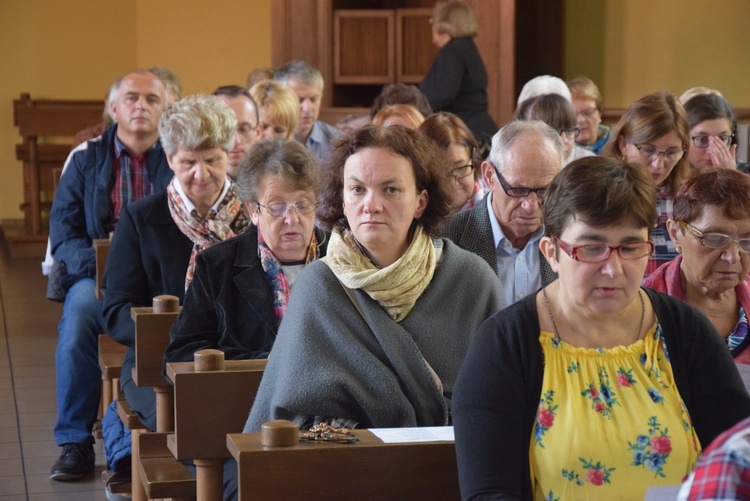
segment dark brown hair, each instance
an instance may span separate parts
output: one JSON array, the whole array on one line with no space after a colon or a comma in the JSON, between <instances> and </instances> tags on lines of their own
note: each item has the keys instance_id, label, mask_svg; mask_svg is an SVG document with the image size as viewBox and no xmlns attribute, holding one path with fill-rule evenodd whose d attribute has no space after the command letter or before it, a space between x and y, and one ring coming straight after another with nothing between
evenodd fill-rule
<instances>
[{"instance_id":1,"label":"dark brown hair","mask_svg":"<svg viewBox=\"0 0 750 501\"><path fill-rule=\"evenodd\" d=\"M427 117L417 130L433 141L436 145L444 150L448 150L452 144L457 144L464 147L468 150L470 159L474 170L474 178L478 178L480 158L478 154L478 144L472 132L461 119L452 113L444 112L439 112Z\"/></svg>"},{"instance_id":2,"label":"dark brown hair","mask_svg":"<svg viewBox=\"0 0 750 501\"><path fill-rule=\"evenodd\" d=\"M673 201L673 214L674 220L690 223L699 218L706 205L712 205L722 209L725 215L736 220L750 218L750 176L737 170L721 168L700 168L694 170L683 182Z\"/></svg>"},{"instance_id":3,"label":"dark brown hair","mask_svg":"<svg viewBox=\"0 0 750 501\"><path fill-rule=\"evenodd\" d=\"M613 129L611 138L601 154L613 157L622 157L623 153L620 149L619 140L622 136L625 141L636 144L644 144L655 140L671 132L675 132L680 139L682 148L687 150L689 146L689 129L687 115L684 108L677 98L669 92L662 91L644 96L630 106ZM687 153L683 155L664 182L668 190L668 194L673 196L679 188L681 182L689 172L690 166Z\"/></svg>"},{"instance_id":4,"label":"dark brown hair","mask_svg":"<svg viewBox=\"0 0 750 501\"><path fill-rule=\"evenodd\" d=\"M544 198L543 217L546 235L559 238L574 216L588 225L596 227L614 226L623 223L629 223L638 228L648 228L649 236L656 221L656 190L650 177L645 168L638 164L626 163L610 158L598 156L592 156L579 159L570 163L554 178Z\"/></svg>"},{"instance_id":5,"label":"dark brown hair","mask_svg":"<svg viewBox=\"0 0 750 501\"><path fill-rule=\"evenodd\" d=\"M336 144L326 175L317 214L318 221L324 229L332 230L337 224L349 228L343 212L343 181L345 164L352 155L365 148L384 148L396 155L406 158L413 168L417 191L426 190L428 195L427 206L422 216L416 221L428 235L435 237L439 236L441 224L450 216L451 186L449 176L452 166L445 155L436 145L419 133L399 125L384 127L366 125L340 139Z\"/></svg>"}]
</instances>

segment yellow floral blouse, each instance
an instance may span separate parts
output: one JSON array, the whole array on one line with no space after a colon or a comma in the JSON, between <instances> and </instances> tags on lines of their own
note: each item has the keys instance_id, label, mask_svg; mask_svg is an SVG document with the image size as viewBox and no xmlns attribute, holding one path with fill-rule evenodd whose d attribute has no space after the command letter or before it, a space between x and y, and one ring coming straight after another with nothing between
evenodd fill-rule
<instances>
[{"instance_id":1,"label":"yellow floral blouse","mask_svg":"<svg viewBox=\"0 0 750 501\"><path fill-rule=\"evenodd\" d=\"M648 487L656 485L677 485L692 469L701 448L686 408L676 386L660 326L657 322L644 338L629 346L601 349L578 348L561 341L550 332L542 332L540 337L545 363L541 398L530 449L532 479L536 500L601 499L643 499Z\"/></svg>"}]
</instances>

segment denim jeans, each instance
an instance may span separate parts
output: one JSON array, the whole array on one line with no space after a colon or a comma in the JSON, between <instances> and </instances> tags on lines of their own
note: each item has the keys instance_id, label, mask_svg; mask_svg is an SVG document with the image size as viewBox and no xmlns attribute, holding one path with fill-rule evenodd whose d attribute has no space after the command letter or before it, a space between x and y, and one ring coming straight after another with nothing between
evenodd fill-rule
<instances>
[{"instance_id":1,"label":"denim jeans","mask_svg":"<svg viewBox=\"0 0 750 501\"><path fill-rule=\"evenodd\" d=\"M68 290L63 307L62 317L58 326L59 335L55 358L56 366L57 420L54 430L55 439L58 446L69 442L86 443L93 443L92 428L97 416L101 390L101 371L98 364L98 335L106 331L102 317L102 301L96 299L94 292L95 283L94 279L86 278L77 282Z\"/></svg>"}]
</instances>

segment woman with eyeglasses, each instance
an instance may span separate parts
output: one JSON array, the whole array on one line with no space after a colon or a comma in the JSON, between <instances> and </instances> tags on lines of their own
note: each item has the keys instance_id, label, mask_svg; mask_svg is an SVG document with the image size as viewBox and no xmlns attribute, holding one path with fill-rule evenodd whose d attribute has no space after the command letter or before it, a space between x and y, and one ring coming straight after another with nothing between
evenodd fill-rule
<instances>
[{"instance_id":1,"label":"woman with eyeglasses","mask_svg":"<svg viewBox=\"0 0 750 501\"><path fill-rule=\"evenodd\" d=\"M582 129L576 124L576 114L572 104L567 98L559 94L552 93L539 95L525 100L519 105L514 114L514 118L520 120L539 120L547 124L559 133L565 147L565 157L564 166L577 159L594 155L593 152L577 145L575 141Z\"/></svg>"},{"instance_id":2,"label":"woman with eyeglasses","mask_svg":"<svg viewBox=\"0 0 750 501\"><path fill-rule=\"evenodd\" d=\"M452 113L441 112L429 115L417 130L430 139L447 153L453 164L451 172L453 183L451 202L451 214L470 209L484 197L485 193L484 187L480 180L480 169L478 169L478 145L472 133L462 120Z\"/></svg>"},{"instance_id":3,"label":"woman with eyeglasses","mask_svg":"<svg viewBox=\"0 0 750 501\"><path fill-rule=\"evenodd\" d=\"M739 164L736 159L736 153L737 145L734 139L737 127L736 115L732 106L725 98L716 94L699 94L686 101L684 106L687 113L690 130L690 143L688 151L688 158L692 167L719 167L742 170L746 173L750 168L750 164Z\"/></svg>"},{"instance_id":4,"label":"woman with eyeglasses","mask_svg":"<svg viewBox=\"0 0 750 501\"><path fill-rule=\"evenodd\" d=\"M673 218L667 222L669 233L676 244L678 255L674 260L661 266L643 281L643 285L666 293L690 304L705 314L729 347L736 362L750 365L750 340L747 314L750 310L750 283L747 276L750 271L750 177L733 169L703 168L693 172L682 185L674 200Z\"/></svg>"},{"instance_id":5,"label":"woman with eyeglasses","mask_svg":"<svg viewBox=\"0 0 750 501\"><path fill-rule=\"evenodd\" d=\"M332 230L327 257L307 268L301 275L283 321L244 431L258 432L265 421L286 418L306 429L321 423L337 428L440 426L451 423L451 399L455 378L473 333L486 318L505 306L500 282L487 263L479 257L438 236L441 224L450 215L450 163L436 145L415 131L397 125L385 127L367 125L342 139L335 148L317 214L319 222Z\"/></svg>"},{"instance_id":6,"label":"woman with eyeglasses","mask_svg":"<svg viewBox=\"0 0 750 501\"><path fill-rule=\"evenodd\" d=\"M690 472L703 446L732 425L750 414L750 398L725 346L706 317L691 305L639 285L653 247L649 239L655 217L655 188L642 166L604 157L589 157L572 162L554 179L546 193L544 208L545 235L539 246L560 279L488 319L478 331L461 368L454 392L454 426L460 487L463 499L643 499L649 486L677 484Z\"/></svg>"},{"instance_id":7,"label":"woman with eyeglasses","mask_svg":"<svg viewBox=\"0 0 750 501\"><path fill-rule=\"evenodd\" d=\"M577 77L567 82L572 98L572 102L576 115L576 123L581 129L576 139L577 144L598 154L600 153L611 136L611 129L606 125L602 124L601 112L603 99L599 89L593 81L586 77Z\"/></svg>"},{"instance_id":8,"label":"woman with eyeglasses","mask_svg":"<svg viewBox=\"0 0 750 501\"><path fill-rule=\"evenodd\" d=\"M255 143L241 165L237 181L240 196L249 210L253 224L242 235L206 250L197 257L193 283L185 296L184 306L170 333L171 341L165 356L165 362L192 361L195 351L210 348L222 350L227 359L266 358L273 345L291 293L301 270L325 253L326 237L323 232L314 228L315 209L317 197L318 167L310 153L298 141L275 139Z\"/></svg>"},{"instance_id":9,"label":"woman with eyeglasses","mask_svg":"<svg viewBox=\"0 0 750 501\"><path fill-rule=\"evenodd\" d=\"M644 96L629 107L614 128L612 137L603 150L603 155L624 159L632 163L638 163L646 167L657 190L657 220L652 236L655 247L655 251L646 269L646 276L654 271L659 265L672 260L677 256L675 245L668 234L666 223L672 216L673 197L679 188L681 182L690 171L690 166L686 153L690 140L687 114L675 95L663 91Z\"/></svg>"}]
</instances>

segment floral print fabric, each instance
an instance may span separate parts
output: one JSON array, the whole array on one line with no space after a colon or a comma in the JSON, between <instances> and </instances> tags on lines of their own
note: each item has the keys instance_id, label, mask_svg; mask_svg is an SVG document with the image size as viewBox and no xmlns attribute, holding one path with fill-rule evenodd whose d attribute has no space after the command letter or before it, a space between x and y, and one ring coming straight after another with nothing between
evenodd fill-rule
<instances>
[{"instance_id":1,"label":"floral print fabric","mask_svg":"<svg viewBox=\"0 0 750 501\"><path fill-rule=\"evenodd\" d=\"M644 338L631 345L609 349L591 349L574 347L557 339L552 333L542 332L540 338L545 360L543 387L533 435L530 445L530 460L536 500L592 499L642 499L650 486L679 484L684 476L690 472L700 452L700 445L686 409L675 384L661 329L658 322Z\"/></svg>"}]
</instances>

